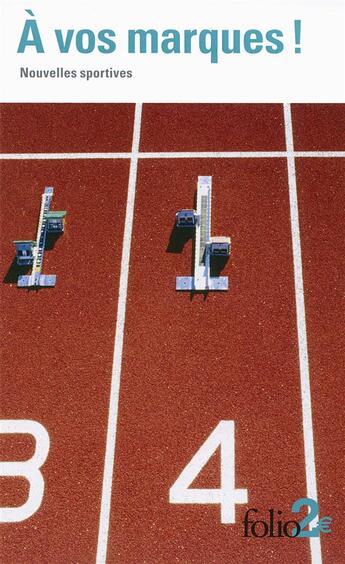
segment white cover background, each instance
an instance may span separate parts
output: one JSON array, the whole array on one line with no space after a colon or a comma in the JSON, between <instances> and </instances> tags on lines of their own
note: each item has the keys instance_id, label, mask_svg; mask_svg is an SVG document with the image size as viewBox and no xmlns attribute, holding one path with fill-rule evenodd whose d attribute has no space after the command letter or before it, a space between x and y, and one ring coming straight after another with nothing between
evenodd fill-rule
<instances>
[{"instance_id":1,"label":"white cover background","mask_svg":"<svg viewBox=\"0 0 345 564\"><path fill-rule=\"evenodd\" d=\"M132 102L136 101L167 102L345 102L345 2L341 0L194 0L175 0L171 3L154 0L129 0L122 2L103 0L62 0L58 2L33 0L1 0L1 102ZM127 54L127 30L137 28L164 30L170 28L183 29L259 29L264 32L274 27L284 31L285 50L279 55L268 54L264 50L258 54L219 54L219 63L211 64L209 55L199 53L197 48L193 54ZM104 28L112 28L116 33L117 51L107 55L96 52L89 54L79 54L74 47L67 55L59 53L53 29L87 28L97 31ZM104 69L133 70L133 79L94 79L88 82L82 79L20 79L20 66L35 69ZM27 15L25 9L34 11L45 49L45 54L37 54L35 49L28 47L24 54L18 54L17 49ZM301 54L295 55L294 19L302 19Z\"/></svg>"}]
</instances>

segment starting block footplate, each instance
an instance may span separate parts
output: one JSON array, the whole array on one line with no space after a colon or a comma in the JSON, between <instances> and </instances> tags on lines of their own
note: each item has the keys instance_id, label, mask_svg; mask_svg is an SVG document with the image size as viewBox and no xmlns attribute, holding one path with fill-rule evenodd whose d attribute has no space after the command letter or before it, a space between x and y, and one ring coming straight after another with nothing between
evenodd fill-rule
<instances>
[{"instance_id":1,"label":"starting block footplate","mask_svg":"<svg viewBox=\"0 0 345 564\"><path fill-rule=\"evenodd\" d=\"M205 286L200 288L200 284L196 290L195 283L195 277L182 277L180 276L176 278L176 290L183 291L228 291L228 277L212 277L208 278L208 286L205 279Z\"/></svg>"},{"instance_id":2,"label":"starting block footplate","mask_svg":"<svg viewBox=\"0 0 345 564\"><path fill-rule=\"evenodd\" d=\"M56 283L56 275L40 275L35 277L26 275L23 275L18 278L17 286L22 288L25 287L54 287Z\"/></svg>"}]
</instances>

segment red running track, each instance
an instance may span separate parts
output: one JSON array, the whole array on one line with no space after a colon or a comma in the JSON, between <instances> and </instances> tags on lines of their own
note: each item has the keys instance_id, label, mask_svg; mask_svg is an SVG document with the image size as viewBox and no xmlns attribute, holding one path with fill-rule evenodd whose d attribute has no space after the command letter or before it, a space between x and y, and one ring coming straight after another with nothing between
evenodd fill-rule
<instances>
[{"instance_id":1,"label":"red running track","mask_svg":"<svg viewBox=\"0 0 345 564\"><path fill-rule=\"evenodd\" d=\"M40 153L59 152L104 152L131 151L134 106L130 104L4 104L0 105L1 119L1 152L16 153L36 152Z\"/></svg>"},{"instance_id":2,"label":"red running track","mask_svg":"<svg viewBox=\"0 0 345 564\"><path fill-rule=\"evenodd\" d=\"M129 283L108 550L108 562L311 562L308 540L243 538L243 517L247 507L257 507L265 520L270 506L283 511L284 520L297 517L290 512L291 502L306 494L287 168L286 159L192 159L139 161ZM3 253L1 298L3 303L2 418L31 418L44 424L51 438L50 452L43 469L46 488L43 503L35 515L22 523L3 525L4 539L1 549L3 562L94 562L96 553L123 230L130 160L79 160L2 162L1 245ZM342 447L344 424L340 399L345 391L340 367L344 364L341 319L344 271L342 195L345 159L296 159L311 382L317 479L321 515L333 516L332 534L322 534L323 563L342 564ZM283 109L281 105L143 105L141 151L285 150ZM131 151L134 109L132 105L2 105L2 152L102 152ZM236 506L236 525L221 525L219 506L168 504L169 487L221 419L233 419L236 427L236 488L248 488L249 504ZM233 236L233 255L223 272L230 277L229 293L191 296L174 291L176 275L191 274L192 251L190 240L182 250L171 236L175 210L192 204L198 175L213 175L213 233ZM58 274L57 288L35 293L15 289L12 239L34 235L40 195L45 185L55 186L53 208L68 210L66 233L46 255L44 271ZM344 150L345 105L292 105L295 150ZM32 454L33 444L26 435L4 439L3 460L26 459ZM22 504L28 493L24 480L6 478L0 504ZM202 488L219 486L219 461L216 454L194 484Z\"/></svg>"}]
</instances>

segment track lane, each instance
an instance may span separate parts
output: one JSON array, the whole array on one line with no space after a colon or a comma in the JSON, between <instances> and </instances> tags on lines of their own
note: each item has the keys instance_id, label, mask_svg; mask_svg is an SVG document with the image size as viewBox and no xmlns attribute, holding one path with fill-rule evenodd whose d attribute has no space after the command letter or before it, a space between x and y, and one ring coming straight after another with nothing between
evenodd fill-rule
<instances>
[{"instance_id":1,"label":"track lane","mask_svg":"<svg viewBox=\"0 0 345 564\"><path fill-rule=\"evenodd\" d=\"M253 150L272 151L285 150L284 123L282 104L144 104L143 109L142 130L140 151L235 151L249 151Z\"/></svg>"},{"instance_id":2,"label":"track lane","mask_svg":"<svg viewBox=\"0 0 345 564\"><path fill-rule=\"evenodd\" d=\"M345 181L345 159L321 159L316 162L311 159L300 159L297 164L297 175L304 274L305 299L308 331L309 354L313 408L314 437L318 480L318 495L320 507L320 518L328 514L334 519L331 527L332 533L322 535L323 559L324 564L342 564L344 557L342 540L345 534L343 515L344 483L343 463L344 459L344 437L345 423L343 400L345 396L344 375L343 371L345 343L344 332L344 293L345 249L344 240L345 226L343 206L343 196Z\"/></svg>"},{"instance_id":3,"label":"track lane","mask_svg":"<svg viewBox=\"0 0 345 564\"><path fill-rule=\"evenodd\" d=\"M6 153L36 152L40 153L57 152L61 153L72 152L105 152L128 151L131 147L134 110L134 104L75 104L71 103L51 104L31 104L0 104L1 126L1 152Z\"/></svg>"},{"instance_id":4,"label":"track lane","mask_svg":"<svg viewBox=\"0 0 345 564\"><path fill-rule=\"evenodd\" d=\"M257 507L262 517L267 517L269 507L283 510L286 519L291 518L290 507L294 500L305 495L305 473L302 434L301 409L286 160L235 161L206 160L201 163L192 159L187 162L147 161L139 163L139 168L129 283L112 508L108 554L108 562L249 562L309 562L309 546L305 540L244 538L242 523L246 506L236 506L237 521L235 525L220 525L219 506L172 505L168 503L168 490L186 464L221 419L234 419L236 427L236 486L249 489L249 507ZM195 295L192 300L188 294L175 292L175 276L191 273L191 246L188 242L182 253L167 252L176 209L192 204L198 175L213 174L213 234L231 234L235 252L225 270L230 276L231 291L225 294ZM200 479L205 486L219 482L219 465L211 464Z\"/></svg>"},{"instance_id":5,"label":"track lane","mask_svg":"<svg viewBox=\"0 0 345 564\"><path fill-rule=\"evenodd\" d=\"M1 164L4 187L1 198L1 217L7 229L2 229L1 244L3 253L2 272L1 298L3 313L1 411L1 419L32 419L43 424L50 436L50 449L43 471L46 486L42 504L38 511L26 521L2 525L1 561L5 564L35 562L95 562L112 360L112 345L114 337L119 272L129 169L128 162L85 161L6 162ZM57 274L56 288L30 291L16 289L16 268L9 269L14 253L13 239L29 237L35 233L41 194L46 184L54 185L53 209L67 209L66 232L56 241L53 249L45 253L44 272ZM8 437L5 455L10 461L30 457L30 446L25 438ZM7 480L6 491L12 505L25 499L25 486L22 478Z\"/></svg>"},{"instance_id":6,"label":"track lane","mask_svg":"<svg viewBox=\"0 0 345 564\"><path fill-rule=\"evenodd\" d=\"M295 150L301 151L345 151L345 104L292 104L292 112Z\"/></svg>"}]
</instances>

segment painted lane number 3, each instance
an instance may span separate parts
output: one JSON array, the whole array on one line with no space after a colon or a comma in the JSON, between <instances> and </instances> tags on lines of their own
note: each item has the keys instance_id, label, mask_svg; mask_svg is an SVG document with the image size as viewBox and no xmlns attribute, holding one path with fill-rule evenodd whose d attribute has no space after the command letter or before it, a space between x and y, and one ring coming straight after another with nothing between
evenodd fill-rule
<instances>
[{"instance_id":1,"label":"painted lane number 3","mask_svg":"<svg viewBox=\"0 0 345 564\"><path fill-rule=\"evenodd\" d=\"M235 504L247 504L247 489L239 489L235 488L235 434L234 421L220 421L219 423L183 470L169 491L169 501L173 504L219 504L221 512L221 523L226 524L235 523ZM218 447L220 447L220 488L212 489L191 488L190 486Z\"/></svg>"},{"instance_id":2,"label":"painted lane number 3","mask_svg":"<svg viewBox=\"0 0 345 564\"><path fill-rule=\"evenodd\" d=\"M50 442L48 433L43 425L35 421L29 420L0 420L0 434L28 434L32 435L35 441L35 451L33 455L29 460L21 461L12 461L0 462L0 477L24 477L29 483L29 492L27 500L21 506L13 507L0 507L0 522L19 522L29 518L38 510L42 502L44 491L44 480L40 469L47 457L49 450Z\"/></svg>"}]
</instances>

